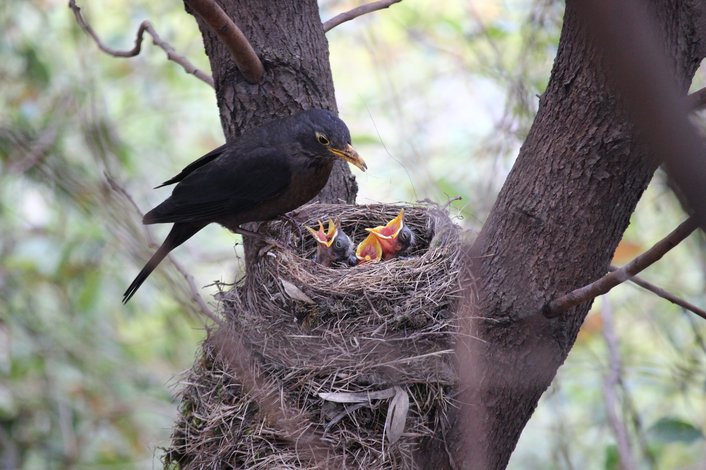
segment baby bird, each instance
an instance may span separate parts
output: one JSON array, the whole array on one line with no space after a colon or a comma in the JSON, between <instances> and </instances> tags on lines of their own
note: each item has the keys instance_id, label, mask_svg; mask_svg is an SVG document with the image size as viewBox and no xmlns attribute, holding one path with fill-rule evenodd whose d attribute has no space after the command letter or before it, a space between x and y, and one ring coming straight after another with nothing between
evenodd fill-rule
<instances>
[{"instance_id":1,"label":"baby bird","mask_svg":"<svg viewBox=\"0 0 706 470\"><path fill-rule=\"evenodd\" d=\"M327 231L325 233L322 222L318 221L319 226L318 230L308 227L305 228L310 232L317 242L317 250L315 258L316 262L326 267L330 267L335 264L342 263L348 266L355 266L356 260L353 248L353 243L346 233L331 219L329 219Z\"/></svg>"},{"instance_id":2,"label":"baby bird","mask_svg":"<svg viewBox=\"0 0 706 470\"><path fill-rule=\"evenodd\" d=\"M405 256L415 244L416 240L415 234L409 227L404 224L404 209L401 209L398 215L384 226L380 226L365 229L378 240L381 248L381 260L388 260L400 256Z\"/></svg>"}]
</instances>

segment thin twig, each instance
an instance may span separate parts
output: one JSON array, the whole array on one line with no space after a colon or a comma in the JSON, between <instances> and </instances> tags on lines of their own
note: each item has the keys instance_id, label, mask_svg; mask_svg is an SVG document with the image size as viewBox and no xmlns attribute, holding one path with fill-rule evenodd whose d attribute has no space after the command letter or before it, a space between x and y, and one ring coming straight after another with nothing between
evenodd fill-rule
<instances>
[{"instance_id":1,"label":"thin twig","mask_svg":"<svg viewBox=\"0 0 706 470\"><path fill-rule=\"evenodd\" d=\"M136 33L135 44L132 49L124 51L113 49L105 45L98 36L88 22L85 21L75 0L69 0L69 7L73 12L77 22L83 31L91 37L99 48L103 52L114 57L125 58L135 57L140 54L144 33L147 32L153 39L153 43L162 49L166 54L168 59L180 65L186 72L195 76L212 87L214 87L214 83L212 77L201 71L185 57L177 53L175 49L166 41L161 38L154 28L150 21L146 20L141 23Z\"/></svg>"},{"instance_id":2,"label":"thin twig","mask_svg":"<svg viewBox=\"0 0 706 470\"><path fill-rule=\"evenodd\" d=\"M645 280L638 276L632 276L629 281L685 309L694 313L704 319L706 319L706 311L698 307L693 304L674 295L664 289L657 286ZM620 269L612 264L609 268L610 271L615 271Z\"/></svg>"},{"instance_id":3,"label":"thin twig","mask_svg":"<svg viewBox=\"0 0 706 470\"><path fill-rule=\"evenodd\" d=\"M634 470L636 467L626 425L619 415L620 406L617 391L622 383L622 368L620 358L618 340L614 325L612 308L606 296L602 303L601 316L604 324L603 335L608 351L609 369L608 374L604 377L602 392L604 398L608 420L614 434L621 468L625 470Z\"/></svg>"},{"instance_id":4,"label":"thin twig","mask_svg":"<svg viewBox=\"0 0 706 470\"><path fill-rule=\"evenodd\" d=\"M247 81L253 84L259 83L265 72L263 65L247 38L233 21L214 0L186 0L187 4L198 14L229 50L236 65Z\"/></svg>"},{"instance_id":5,"label":"thin twig","mask_svg":"<svg viewBox=\"0 0 706 470\"><path fill-rule=\"evenodd\" d=\"M629 279L660 259L669 251L691 234L699 226L695 217L690 217L672 232L645 252L639 255L631 261L617 270L610 272L592 283L553 300L544 306L543 311L544 315L549 318L557 317L562 313L577 305L590 300L600 295L604 294L617 285Z\"/></svg>"},{"instance_id":6,"label":"thin twig","mask_svg":"<svg viewBox=\"0 0 706 470\"><path fill-rule=\"evenodd\" d=\"M172 255L167 255L167 257L177 270L184 278L189 286L191 297L197 304L204 315L220 326L225 326L222 321L208 306L199 292L194 282L193 278L183 266ZM144 215L130 193L117 182L109 173L105 172L104 175L110 187L124 197L141 217ZM155 244L154 237L149 229L145 226L144 230L148 240L151 245Z\"/></svg>"},{"instance_id":7,"label":"thin twig","mask_svg":"<svg viewBox=\"0 0 706 470\"><path fill-rule=\"evenodd\" d=\"M328 20L323 23L323 28L326 33L335 27L343 23L351 20L368 13L387 8L396 3L398 3L402 0L380 0L359 6L348 11L339 14Z\"/></svg>"},{"instance_id":8,"label":"thin twig","mask_svg":"<svg viewBox=\"0 0 706 470\"><path fill-rule=\"evenodd\" d=\"M35 138L19 142L19 145L15 145L15 150L9 160L8 170L12 173L24 173L42 162L49 154L52 147L56 141L58 133L58 128L51 126L45 129ZM21 139L8 129L8 135L11 140L20 140ZM13 158L16 153L18 158ZM13 144L17 144L18 142L13 142Z\"/></svg>"},{"instance_id":9,"label":"thin twig","mask_svg":"<svg viewBox=\"0 0 706 470\"><path fill-rule=\"evenodd\" d=\"M460 201L462 200L462 196L456 195L458 196L452 197L454 198L449 198L447 202L441 207L444 209L448 209L453 202Z\"/></svg>"}]
</instances>

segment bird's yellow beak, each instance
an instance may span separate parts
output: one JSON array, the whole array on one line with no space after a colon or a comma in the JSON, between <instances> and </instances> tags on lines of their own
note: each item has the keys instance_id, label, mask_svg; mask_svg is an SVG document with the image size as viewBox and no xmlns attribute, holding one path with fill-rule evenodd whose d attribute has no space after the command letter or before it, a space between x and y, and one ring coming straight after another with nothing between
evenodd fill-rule
<instances>
[{"instance_id":1,"label":"bird's yellow beak","mask_svg":"<svg viewBox=\"0 0 706 470\"><path fill-rule=\"evenodd\" d=\"M367 170L367 165L354 148L348 143L344 149L340 149L332 147L329 147L329 151L337 157L342 159L345 161L354 165L363 171Z\"/></svg>"},{"instance_id":2,"label":"bird's yellow beak","mask_svg":"<svg viewBox=\"0 0 706 470\"><path fill-rule=\"evenodd\" d=\"M379 262L382 258L382 247L377 238L371 233L365 240L358 245L355 254L359 264L370 262Z\"/></svg>"},{"instance_id":3,"label":"bird's yellow beak","mask_svg":"<svg viewBox=\"0 0 706 470\"><path fill-rule=\"evenodd\" d=\"M385 226L379 226L372 228L366 228L365 230L373 234L381 239L393 239L397 237L399 233L402 229L404 225L404 208L402 208L397 216L386 224Z\"/></svg>"},{"instance_id":4,"label":"bird's yellow beak","mask_svg":"<svg viewBox=\"0 0 706 470\"><path fill-rule=\"evenodd\" d=\"M306 229L309 231L319 244L326 246L327 248L331 246L336 238L338 234L338 229L336 225L332 219L329 219L328 224L328 230L324 233L324 228L322 223L320 220L318 221L319 229L317 230L311 227L306 226Z\"/></svg>"}]
</instances>

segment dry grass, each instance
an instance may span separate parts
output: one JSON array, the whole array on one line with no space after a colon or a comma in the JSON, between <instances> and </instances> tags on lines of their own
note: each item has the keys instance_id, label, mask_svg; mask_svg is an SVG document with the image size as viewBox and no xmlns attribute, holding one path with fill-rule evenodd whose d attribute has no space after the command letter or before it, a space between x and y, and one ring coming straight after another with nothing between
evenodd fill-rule
<instances>
[{"instance_id":1,"label":"dry grass","mask_svg":"<svg viewBox=\"0 0 706 470\"><path fill-rule=\"evenodd\" d=\"M222 294L223 314L228 325L211 334L204 344L201 358L186 375L181 395L181 415L175 427L171 445L165 456L165 465L189 468L352 468L385 469L415 468L415 455L433 439L440 439L451 400L449 394L456 379L452 354L455 323L453 312L461 291L459 269L460 231L443 210L433 205L405 206L405 222L418 236L417 244L410 257L348 268L325 268L312 261L316 243L301 225L314 225L318 219L338 218L344 229L357 243L367 235L364 228L383 224L399 213L400 205L349 206L345 205L309 205L291 214L294 220L270 222L260 230L288 244L293 250L274 249L260 257L246 283ZM375 397L353 403L337 402L367 392L380 392L385 398ZM409 405L390 412L393 394L409 397ZM402 417L403 429L391 424L388 413Z\"/></svg>"}]
</instances>

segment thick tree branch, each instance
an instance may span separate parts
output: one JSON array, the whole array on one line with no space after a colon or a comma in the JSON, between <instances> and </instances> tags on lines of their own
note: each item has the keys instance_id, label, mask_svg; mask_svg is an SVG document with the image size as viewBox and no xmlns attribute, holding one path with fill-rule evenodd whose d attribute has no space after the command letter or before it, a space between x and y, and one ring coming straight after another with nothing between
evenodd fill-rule
<instances>
[{"instance_id":1,"label":"thick tree branch","mask_svg":"<svg viewBox=\"0 0 706 470\"><path fill-rule=\"evenodd\" d=\"M396 3L398 3L402 0L379 0L362 5L345 12L339 14L323 23L324 32L326 32L345 22L352 20L360 16L376 11L387 8Z\"/></svg>"},{"instance_id":2,"label":"thick tree branch","mask_svg":"<svg viewBox=\"0 0 706 470\"><path fill-rule=\"evenodd\" d=\"M632 277L660 259L669 251L691 234L699 226L695 217L690 217L664 238L648 250L617 270L610 272L592 283L553 300L543 307L543 314L549 318L557 317L562 313L577 305L590 300L600 295L604 294L617 285L628 280Z\"/></svg>"},{"instance_id":3,"label":"thick tree branch","mask_svg":"<svg viewBox=\"0 0 706 470\"><path fill-rule=\"evenodd\" d=\"M704 319L706 319L706 311L689 302L686 301L655 285L645 280L638 276L632 276L629 281L655 294L660 297L673 303L685 309L694 313ZM608 268L612 271L616 271L620 268L612 265Z\"/></svg>"},{"instance_id":4,"label":"thick tree branch","mask_svg":"<svg viewBox=\"0 0 706 470\"><path fill-rule=\"evenodd\" d=\"M164 50L168 59L178 64L188 73L193 75L213 87L214 85L212 77L201 71L185 57L177 53L173 47L159 36L150 21L146 20L141 23L136 34L135 45L132 49L125 51L121 51L113 49L105 45L98 36L90 25L85 21L75 0L69 0L69 7L73 12L77 22L83 31L91 37L99 48L103 52L114 57L125 58L135 57L140 54L144 33L146 32L152 36L154 44Z\"/></svg>"},{"instance_id":5,"label":"thick tree branch","mask_svg":"<svg viewBox=\"0 0 706 470\"><path fill-rule=\"evenodd\" d=\"M706 162L703 158L704 146L688 119L687 113L688 109L680 88L685 83L676 83L664 53L654 53L662 50L659 41L656 37L654 23L643 3L635 1L612 2L608 0L599 0L591 2L578 2L585 24L591 32L594 40L604 53L615 89L624 102L631 118L641 133L653 156L664 162L667 172L676 182L684 194L694 212L694 217L706 231L706 193L703 186L706 181ZM623 18L633 18L626 23Z\"/></svg>"},{"instance_id":6,"label":"thick tree branch","mask_svg":"<svg viewBox=\"0 0 706 470\"><path fill-rule=\"evenodd\" d=\"M264 67L250 43L240 29L214 0L186 0L187 4L203 19L228 49L235 64L249 83L255 84L261 81L264 74Z\"/></svg>"}]
</instances>

